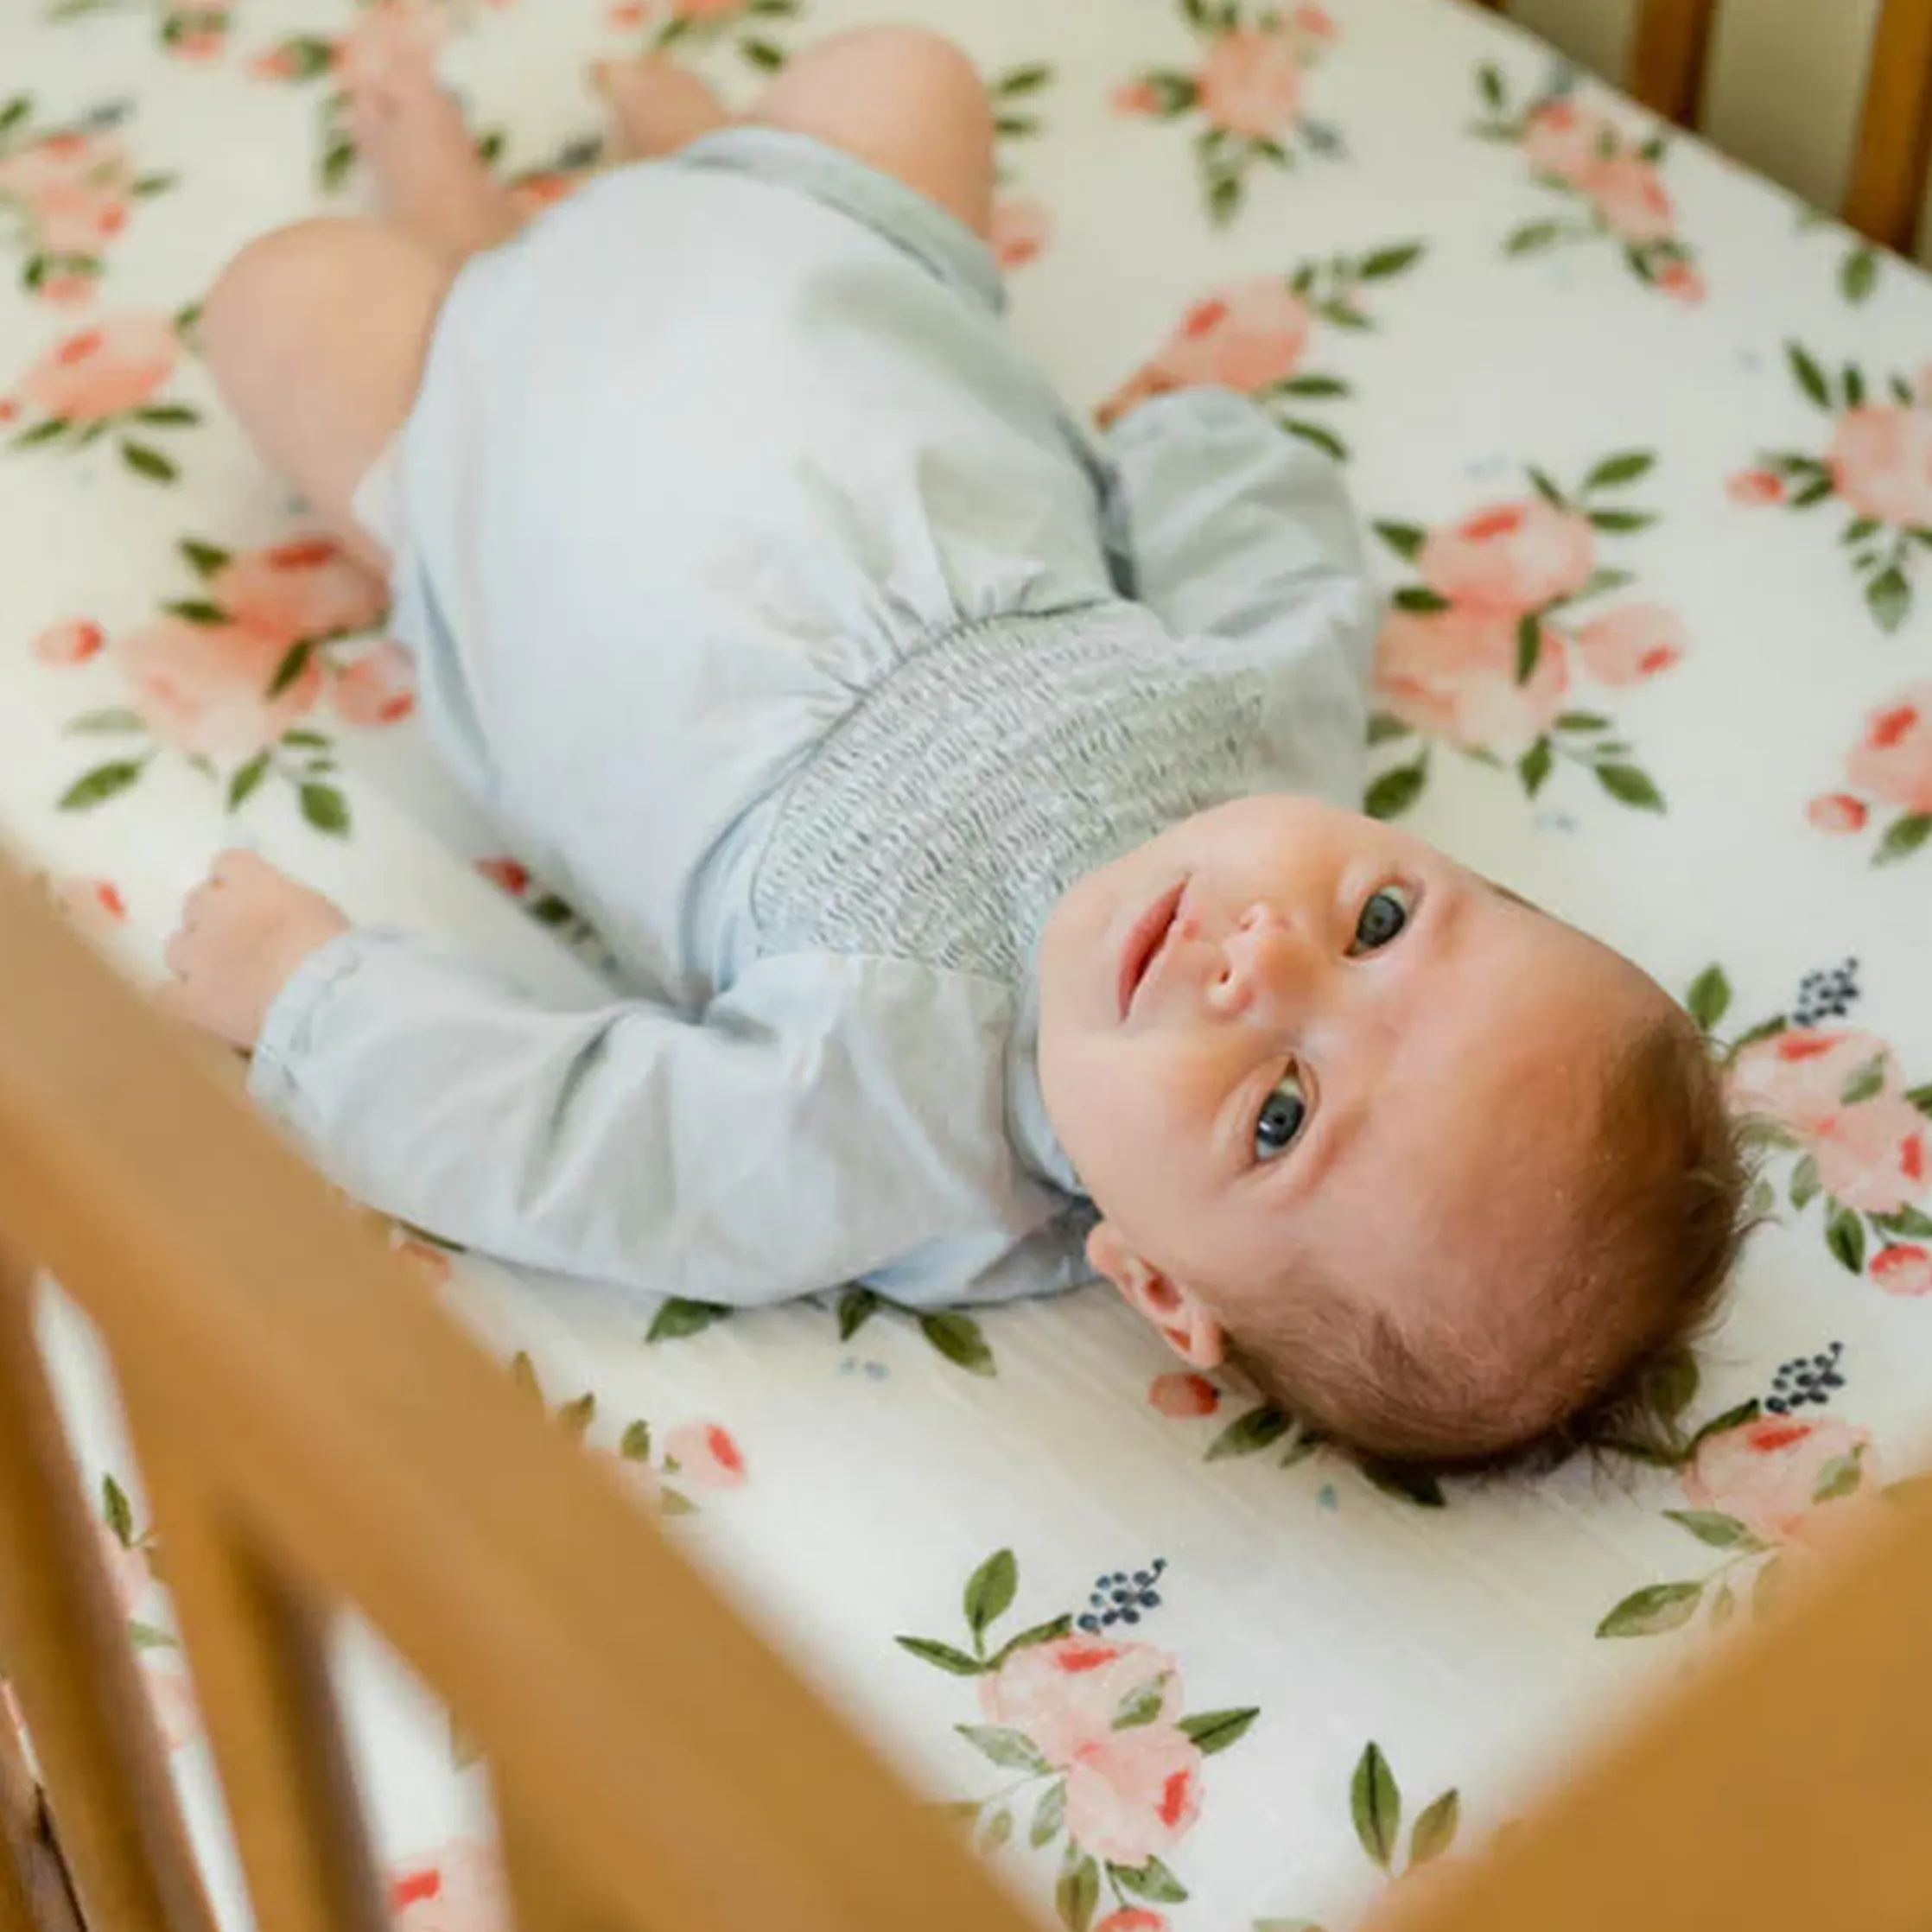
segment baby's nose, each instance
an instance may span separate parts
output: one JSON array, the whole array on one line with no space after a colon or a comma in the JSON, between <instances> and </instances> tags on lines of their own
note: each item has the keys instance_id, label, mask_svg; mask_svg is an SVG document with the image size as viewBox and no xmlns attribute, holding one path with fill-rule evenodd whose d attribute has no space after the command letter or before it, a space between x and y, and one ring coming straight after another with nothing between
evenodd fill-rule
<instances>
[{"instance_id":1,"label":"baby's nose","mask_svg":"<svg viewBox=\"0 0 1932 1932\"><path fill-rule=\"evenodd\" d=\"M1206 991L1210 1009L1224 1017L1234 1017L1287 994L1297 976L1301 946L1293 931L1276 910L1259 902L1242 912L1223 943L1222 968L1209 982Z\"/></svg>"}]
</instances>

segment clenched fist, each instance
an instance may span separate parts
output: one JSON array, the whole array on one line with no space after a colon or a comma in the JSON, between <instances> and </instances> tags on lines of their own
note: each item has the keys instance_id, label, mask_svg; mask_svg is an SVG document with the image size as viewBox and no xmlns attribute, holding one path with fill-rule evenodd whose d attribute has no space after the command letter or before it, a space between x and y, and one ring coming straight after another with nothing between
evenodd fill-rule
<instances>
[{"instance_id":1,"label":"clenched fist","mask_svg":"<svg viewBox=\"0 0 1932 1932\"><path fill-rule=\"evenodd\" d=\"M327 941L349 929L349 921L334 904L249 852L232 849L218 856L207 880L191 894L164 956L174 978L160 994L164 1009L239 1049L252 1050L276 997L303 960Z\"/></svg>"}]
</instances>

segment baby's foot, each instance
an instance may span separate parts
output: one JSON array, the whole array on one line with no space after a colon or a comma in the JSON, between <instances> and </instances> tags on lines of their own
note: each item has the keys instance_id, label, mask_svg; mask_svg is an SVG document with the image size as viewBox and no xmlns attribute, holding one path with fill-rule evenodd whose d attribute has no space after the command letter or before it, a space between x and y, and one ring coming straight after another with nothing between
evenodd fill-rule
<instances>
[{"instance_id":1,"label":"baby's foot","mask_svg":"<svg viewBox=\"0 0 1932 1932\"><path fill-rule=\"evenodd\" d=\"M616 125L619 151L626 158L648 159L672 153L703 134L727 124L732 118L714 90L701 78L663 54L622 61L600 60L592 68L593 83L609 103Z\"/></svg>"},{"instance_id":2,"label":"baby's foot","mask_svg":"<svg viewBox=\"0 0 1932 1932\"><path fill-rule=\"evenodd\" d=\"M519 225L507 192L491 175L479 156L456 102L436 81L431 53L418 44L385 49L382 57L356 63L346 74L350 129L372 175L379 203L385 215L430 245L460 260L508 238Z\"/></svg>"}]
</instances>

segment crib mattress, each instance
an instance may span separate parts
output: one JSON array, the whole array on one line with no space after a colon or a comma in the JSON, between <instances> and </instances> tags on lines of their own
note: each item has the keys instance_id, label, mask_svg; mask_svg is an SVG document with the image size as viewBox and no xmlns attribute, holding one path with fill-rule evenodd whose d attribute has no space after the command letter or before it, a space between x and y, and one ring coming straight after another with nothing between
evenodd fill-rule
<instances>
[{"instance_id":1,"label":"crib mattress","mask_svg":"<svg viewBox=\"0 0 1932 1932\"><path fill-rule=\"evenodd\" d=\"M898 6L962 35L995 80L1001 114L1000 238L1017 327L1078 404L1100 408L1166 381L1230 383L1347 461L1388 584L1370 803L1639 957L1727 1048L1739 1097L1775 1118L1761 1234L1705 1370L1675 1392L1700 1439L1684 1465L1490 1486L1379 1486L1230 1384L1180 1372L1104 1291L985 1313L912 1316L859 1291L753 1316L526 1277L396 1236L557 1422L621 1464L639 1500L850 1710L1044 1916L1082 1932L1332 1925L1506 1821L1611 1712L1743 1624L1908 1466L1932 1403L1932 293L1921 277L1567 70L1534 40L1445 0L1062 0ZM416 725L407 660L218 406L195 347L195 306L226 255L267 226L360 197L332 67L343 38L399 29L345 0L68 0L11 10L0 35L0 825L84 929L148 978L182 897L219 845L249 843L370 917L447 933L572 1001L594 992L595 940L442 777ZM591 57L667 42L740 96L808 38L867 18L861 0L516 0L443 13L448 73L528 200L563 194L592 153ZM397 1923L412 1932L479 1932L500 1922L482 1776L460 1734L370 1638L343 1633L344 1680ZM54 1312L80 1455L224 1925L248 1922L130 1460L81 1324Z\"/></svg>"}]
</instances>

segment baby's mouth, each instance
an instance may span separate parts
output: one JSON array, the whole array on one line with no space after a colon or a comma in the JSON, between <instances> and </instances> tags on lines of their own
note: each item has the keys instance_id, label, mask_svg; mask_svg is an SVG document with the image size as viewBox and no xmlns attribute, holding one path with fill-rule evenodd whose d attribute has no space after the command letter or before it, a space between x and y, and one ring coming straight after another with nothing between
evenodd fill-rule
<instances>
[{"instance_id":1,"label":"baby's mouth","mask_svg":"<svg viewBox=\"0 0 1932 1932\"><path fill-rule=\"evenodd\" d=\"M1173 933L1186 890L1187 880L1184 878L1161 895L1134 924L1123 945L1119 978L1119 1012L1123 1021L1129 1016L1136 996Z\"/></svg>"}]
</instances>

